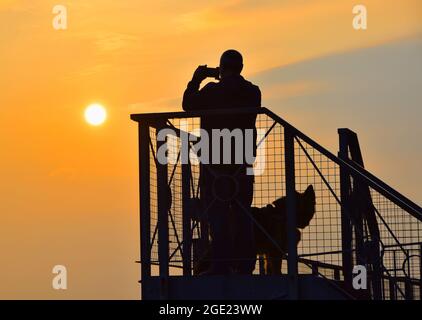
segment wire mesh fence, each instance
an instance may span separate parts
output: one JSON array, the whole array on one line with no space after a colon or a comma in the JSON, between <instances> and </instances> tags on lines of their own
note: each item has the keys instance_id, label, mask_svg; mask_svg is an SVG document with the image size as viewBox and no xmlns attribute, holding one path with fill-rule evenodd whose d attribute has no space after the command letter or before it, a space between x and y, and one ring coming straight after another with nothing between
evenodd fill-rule
<instances>
[{"instance_id":1,"label":"wire mesh fence","mask_svg":"<svg viewBox=\"0 0 422 320\"><path fill-rule=\"evenodd\" d=\"M188 176L184 173L181 158L182 143L181 134L186 132L200 139L201 116L173 117L169 114L164 126L162 120L160 126L151 125L149 130L150 174L150 221L143 221L150 224L150 242L151 264L159 265L159 231L158 214L159 201L168 201L168 263L170 267L170 274L181 274L176 269L186 268L184 249L190 251L187 269L192 270L197 256L195 244L201 241L211 241L206 226L206 217L202 217L198 204L201 200L200 179L200 163L195 157L195 150L193 141L188 143L190 158L187 168ZM379 247L382 299L420 299L421 275L422 222L361 179L359 183L369 189L370 210L375 216L376 225L362 213L358 213L360 220L356 224L356 213L363 208L353 205L361 200L353 197L354 187L351 187L351 206L355 209L349 211L352 228L352 235L348 252L351 256L353 266L360 263L371 264L369 257L372 252L366 248L375 241ZM300 230L300 240L297 247L300 274L310 273L334 280L344 280L344 256L346 252L343 246L342 219L347 212L342 208L345 204L341 202L341 167L345 165L322 147L316 148L314 142L298 132L294 137L294 145L295 189L300 195L312 184L315 195L315 212L308 226ZM254 178L254 193L252 207L263 208L286 196L285 123L265 112L257 114L256 127L259 132L257 142L262 152L253 165L262 169ZM167 155L170 160L166 166L167 178L167 186L158 185L157 136L158 128L173 128L173 133L166 136ZM168 188L168 199L159 199L159 190L164 187ZM192 245L188 247L183 244L186 239L186 221L188 221L189 235ZM188 202L183 197L184 184L188 181ZM257 257L256 274L260 273L262 260ZM350 174L351 185L358 181L353 170ZM287 264L283 263L281 267L282 273L288 273Z\"/></svg>"}]
</instances>

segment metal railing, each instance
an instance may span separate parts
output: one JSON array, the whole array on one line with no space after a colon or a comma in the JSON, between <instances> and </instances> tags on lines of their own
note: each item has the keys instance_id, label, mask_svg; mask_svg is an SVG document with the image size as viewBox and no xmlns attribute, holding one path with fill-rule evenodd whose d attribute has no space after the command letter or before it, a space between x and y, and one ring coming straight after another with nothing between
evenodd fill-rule
<instances>
[{"instance_id":1,"label":"metal railing","mask_svg":"<svg viewBox=\"0 0 422 320\"><path fill-rule=\"evenodd\" d=\"M422 209L417 205L365 170L356 135L348 130L340 130L340 151L337 157L303 133L266 108L254 109L237 109L145 114L132 115L131 119L139 123L139 134L141 238L142 281L156 274L163 278L180 273L191 277L198 254L210 240L206 224L206 215L202 215L196 204L200 203L199 163L180 163L180 151L182 147L181 133L191 133L201 127L201 117L256 114L256 128L264 133L258 143L264 150L265 158L255 160L255 165L262 165L266 168L261 175L255 176L253 207L263 207L281 197L285 197L287 206L287 253L280 248L281 256L288 262L282 264L282 272L289 275L289 298L300 298L297 281L300 274L312 274L325 279L351 298L362 298L352 290L353 270L354 265L365 265L368 271L368 288L363 297L375 299L421 299L421 281ZM316 197L315 214L308 227L301 230L301 241L296 246L296 191L303 192L309 185L313 186ZM165 142L169 145L175 161L171 164L162 164L157 161L157 151ZM170 128L175 132L164 141L157 141L158 130ZM256 273L261 271L258 258ZM193 219L193 215L200 215L200 219ZM189 143L186 147L191 150L193 145Z\"/></svg>"}]
</instances>

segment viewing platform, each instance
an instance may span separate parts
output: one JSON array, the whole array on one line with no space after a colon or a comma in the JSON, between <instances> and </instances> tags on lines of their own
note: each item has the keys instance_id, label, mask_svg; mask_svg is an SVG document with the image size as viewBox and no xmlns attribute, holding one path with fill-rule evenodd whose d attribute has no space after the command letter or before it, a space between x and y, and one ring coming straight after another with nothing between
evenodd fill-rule
<instances>
[{"instance_id":1,"label":"viewing platform","mask_svg":"<svg viewBox=\"0 0 422 320\"><path fill-rule=\"evenodd\" d=\"M132 114L130 118L138 123L139 135L140 240L141 286L142 299L261 299L269 300L304 299L342 300L350 299L399 300L420 300L422 295L422 208L366 170L357 135L349 129L339 129L339 152L334 154L281 118L267 108L254 109L235 109L186 112ZM188 157L188 162L181 161L183 150L194 153L202 118L211 116L246 115L256 115L256 127L258 131L257 147L264 156L256 159L254 165L265 169L259 175L255 175L253 207L262 208L282 197L286 200L286 223L287 250L280 249L279 255L283 258L280 275L264 275L264 258L257 256L256 267L253 275L197 275L194 270L210 242L207 218L201 205L200 164ZM301 241L296 245L297 219L297 192L303 193L311 184L315 193L315 212L308 226L300 230ZM365 266L367 278L366 289L356 289L353 282L355 266ZM175 161L164 163L157 160L157 152L166 143ZM254 221L255 225L273 242L275 237ZM157 139L158 132L168 128L165 140Z\"/></svg>"}]
</instances>

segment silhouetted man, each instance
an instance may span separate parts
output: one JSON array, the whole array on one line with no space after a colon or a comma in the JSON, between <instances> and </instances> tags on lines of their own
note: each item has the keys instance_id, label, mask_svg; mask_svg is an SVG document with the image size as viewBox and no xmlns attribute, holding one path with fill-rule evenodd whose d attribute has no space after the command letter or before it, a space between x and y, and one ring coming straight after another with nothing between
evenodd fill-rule
<instances>
[{"instance_id":1,"label":"silhouetted man","mask_svg":"<svg viewBox=\"0 0 422 320\"><path fill-rule=\"evenodd\" d=\"M205 274L225 274L233 272L243 274L251 274L255 266L255 248L253 230L253 222L250 217L250 209L253 198L253 175L247 175L245 170L253 164L247 163L243 154L241 162L235 160L235 145L231 138L231 159L229 163L223 161L223 151L221 138L219 142L220 148L220 161L213 161L212 138L212 129L227 129L231 131L235 129L241 129L244 134L242 143L247 143L245 129L253 130L253 151L255 156L256 144L256 130L255 126L256 114L224 114L226 115L201 116L201 127L208 132L210 140L209 164L201 164L201 197L208 216L209 229L211 237L211 267ZM243 59L240 53L234 50L228 50L221 56L219 69L220 81L207 83L200 91L200 84L207 76L204 66L198 67L195 72L184 93L183 100L183 107L184 111L209 109L256 108L261 107L261 94L259 88L243 78L240 74L243 68ZM249 146L243 145L243 152Z\"/></svg>"}]
</instances>

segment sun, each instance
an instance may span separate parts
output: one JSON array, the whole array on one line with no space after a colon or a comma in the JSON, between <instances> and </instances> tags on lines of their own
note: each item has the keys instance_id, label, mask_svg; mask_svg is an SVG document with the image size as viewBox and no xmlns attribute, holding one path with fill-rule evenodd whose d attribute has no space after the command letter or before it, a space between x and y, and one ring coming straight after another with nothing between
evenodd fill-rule
<instances>
[{"instance_id":1,"label":"sun","mask_svg":"<svg viewBox=\"0 0 422 320\"><path fill-rule=\"evenodd\" d=\"M107 117L107 113L105 108L100 104L95 103L90 105L86 108L84 113L85 117L85 120L91 125L96 126L100 125L104 123Z\"/></svg>"}]
</instances>

